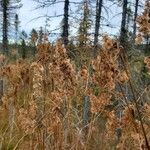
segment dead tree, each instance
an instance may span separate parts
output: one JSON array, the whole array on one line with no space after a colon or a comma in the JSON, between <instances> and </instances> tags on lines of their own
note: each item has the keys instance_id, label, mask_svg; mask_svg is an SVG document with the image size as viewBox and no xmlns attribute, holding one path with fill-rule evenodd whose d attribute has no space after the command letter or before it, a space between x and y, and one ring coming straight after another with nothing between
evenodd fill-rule
<instances>
[{"instance_id":1,"label":"dead tree","mask_svg":"<svg viewBox=\"0 0 150 150\"><path fill-rule=\"evenodd\" d=\"M94 45L97 46L99 33L100 25L101 18L102 8L103 0L97 0L96 3L96 13L95 24L95 28L94 41Z\"/></svg>"}]
</instances>

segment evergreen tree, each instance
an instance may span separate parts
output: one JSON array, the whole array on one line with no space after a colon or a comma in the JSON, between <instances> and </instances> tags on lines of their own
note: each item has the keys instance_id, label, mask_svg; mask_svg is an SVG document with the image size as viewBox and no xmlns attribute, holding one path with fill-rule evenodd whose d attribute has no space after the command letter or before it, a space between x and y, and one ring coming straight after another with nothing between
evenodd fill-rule
<instances>
[{"instance_id":1,"label":"evergreen tree","mask_svg":"<svg viewBox=\"0 0 150 150\"><path fill-rule=\"evenodd\" d=\"M27 33L24 31L22 31L21 34L21 56L24 60L27 56L27 52L26 45Z\"/></svg>"},{"instance_id":2,"label":"evergreen tree","mask_svg":"<svg viewBox=\"0 0 150 150\"><path fill-rule=\"evenodd\" d=\"M36 50L36 46L38 38L38 32L34 29L33 28L30 35L31 45L33 48L33 53L35 56Z\"/></svg>"},{"instance_id":3,"label":"evergreen tree","mask_svg":"<svg viewBox=\"0 0 150 150\"><path fill-rule=\"evenodd\" d=\"M44 35L43 28L41 26L40 29L38 33L38 44L41 44L43 41Z\"/></svg>"},{"instance_id":4,"label":"evergreen tree","mask_svg":"<svg viewBox=\"0 0 150 150\"><path fill-rule=\"evenodd\" d=\"M13 15L15 10L21 7L20 2L19 0L1 0L0 3L0 8L2 15L2 39L3 53L8 54L8 36L9 28L11 23L11 19L15 17L11 16Z\"/></svg>"},{"instance_id":5,"label":"evergreen tree","mask_svg":"<svg viewBox=\"0 0 150 150\"><path fill-rule=\"evenodd\" d=\"M88 0L84 0L83 3L83 16L82 16L80 24L79 23L78 38L79 46L83 46L86 45L89 40L89 32L88 32L91 27L91 20L90 18L91 14L90 16L89 2Z\"/></svg>"},{"instance_id":6,"label":"evergreen tree","mask_svg":"<svg viewBox=\"0 0 150 150\"><path fill-rule=\"evenodd\" d=\"M17 46L18 39L19 25L20 23L19 18L17 13L15 16L15 20L14 24L15 28L15 42Z\"/></svg>"}]
</instances>

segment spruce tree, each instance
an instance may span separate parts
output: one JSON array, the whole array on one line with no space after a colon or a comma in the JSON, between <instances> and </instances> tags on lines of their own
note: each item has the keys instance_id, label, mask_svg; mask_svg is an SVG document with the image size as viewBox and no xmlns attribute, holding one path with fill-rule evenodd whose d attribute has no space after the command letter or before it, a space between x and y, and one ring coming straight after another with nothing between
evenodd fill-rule
<instances>
[{"instance_id":1,"label":"spruce tree","mask_svg":"<svg viewBox=\"0 0 150 150\"><path fill-rule=\"evenodd\" d=\"M2 41L3 53L7 54L7 56L9 51L8 48L8 38L9 28L11 24L12 20L13 17L14 19L14 11L17 11L15 10L21 7L20 0L1 0L0 3L0 8L2 15Z\"/></svg>"}]
</instances>

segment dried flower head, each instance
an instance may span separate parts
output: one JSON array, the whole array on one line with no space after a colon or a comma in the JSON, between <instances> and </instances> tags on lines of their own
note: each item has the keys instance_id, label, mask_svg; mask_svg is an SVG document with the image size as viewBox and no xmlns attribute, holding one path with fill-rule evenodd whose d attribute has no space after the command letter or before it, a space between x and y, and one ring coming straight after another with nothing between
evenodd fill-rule
<instances>
[{"instance_id":1,"label":"dried flower head","mask_svg":"<svg viewBox=\"0 0 150 150\"><path fill-rule=\"evenodd\" d=\"M0 54L0 63L4 62L6 59L6 57L2 54Z\"/></svg>"},{"instance_id":2,"label":"dried flower head","mask_svg":"<svg viewBox=\"0 0 150 150\"><path fill-rule=\"evenodd\" d=\"M142 34L139 33L136 38L135 41L136 44L138 45L142 43L143 42L143 38Z\"/></svg>"},{"instance_id":3,"label":"dried flower head","mask_svg":"<svg viewBox=\"0 0 150 150\"><path fill-rule=\"evenodd\" d=\"M96 112L96 111L104 109L104 107L108 105L111 101L112 94L109 93L113 93L113 90L115 90L116 84L118 82L119 72L118 64L117 57L118 59L120 49L116 41L107 36L105 36L103 40L103 44L100 53L94 61L92 61L93 70L94 70L93 76L92 79L93 83L101 89L101 91L107 91L105 92L100 92L97 97L93 99L92 97L91 101L92 107L92 112ZM98 106L99 108L99 109L97 108Z\"/></svg>"},{"instance_id":4,"label":"dried flower head","mask_svg":"<svg viewBox=\"0 0 150 150\"><path fill-rule=\"evenodd\" d=\"M148 68L148 73L150 76L150 56L146 56L148 57L145 57L144 62L145 63L147 68Z\"/></svg>"}]
</instances>

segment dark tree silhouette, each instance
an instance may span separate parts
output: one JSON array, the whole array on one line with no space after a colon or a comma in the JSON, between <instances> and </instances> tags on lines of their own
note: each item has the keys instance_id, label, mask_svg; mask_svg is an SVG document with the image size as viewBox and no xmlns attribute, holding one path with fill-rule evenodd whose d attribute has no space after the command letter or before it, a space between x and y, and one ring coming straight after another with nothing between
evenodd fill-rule
<instances>
[{"instance_id":1,"label":"dark tree silhouette","mask_svg":"<svg viewBox=\"0 0 150 150\"><path fill-rule=\"evenodd\" d=\"M125 42L127 33L126 26L127 21L127 17L128 7L127 9L128 4L128 0L123 0L122 14L121 28L120 37L120 43L123 45Z\"/></svg>"},{"instance_id":2,"label":"dark tree silhouette","mask_svg":"<svg viewBox=\"0 0 150 150\"><path fill-rule=\"evenodd\" d=\"M100 26L100 22L101 18L102 8L103 0L96 0L96 13L95 24L95 28L94 41L94 45L97 46L99 33Z\"/></svg>"},{"instance_id":3,"label":"dark tree silhouette","mask_svg":"<svg viewBox=\"0 0 150 150\"><path fill-rule=\"evenodd\" d=\"M8 36L9 28L11 23L11 19L15 17L11 16L14 15L14 11L19 8L21 7L20 1L18 0L19 1L11 0L1 0L0 3L0 9L2 13L2 41L3 53L7 54L8 56Z\"/></svg>"},{"instance_id":4,"label":"dark tree silhouette","mask_svg":"<svg viewBox=\"0 0 150 150\"><path fill-rule=\"evenodd\" d=\"M62 29L62 39L65 46L69 45L68 44L69 29L69 25L68 21L69 15L69 0L65 0L64 3L64 15Z\"/></svg>"},{"instance_id":5,"label":"dark tree silhouette","mask_svg":"<svg viewBox=\"0 0 150 150\"><path fill-rule=\"evenodd\" d=\"M15 28L15 42L17 46L18 39L19 25L20 23L18 14L15 15L15 20L14 24Z\"/></svg>"},{"instance_id":6,"label":"dark tree silhouette","mask_svg":"<svg viewBox=\"0 0 150 150\"><path fill-rule=\"evenodd\" d=\"M137 23L136 22L138 21L136 21L138 14L138 12L139 0L136 0L135 3L135 9L134 14L134 18L133 31L133 41L135 41L136 34L137 28Z\"/></svg>"}]
</instances>

